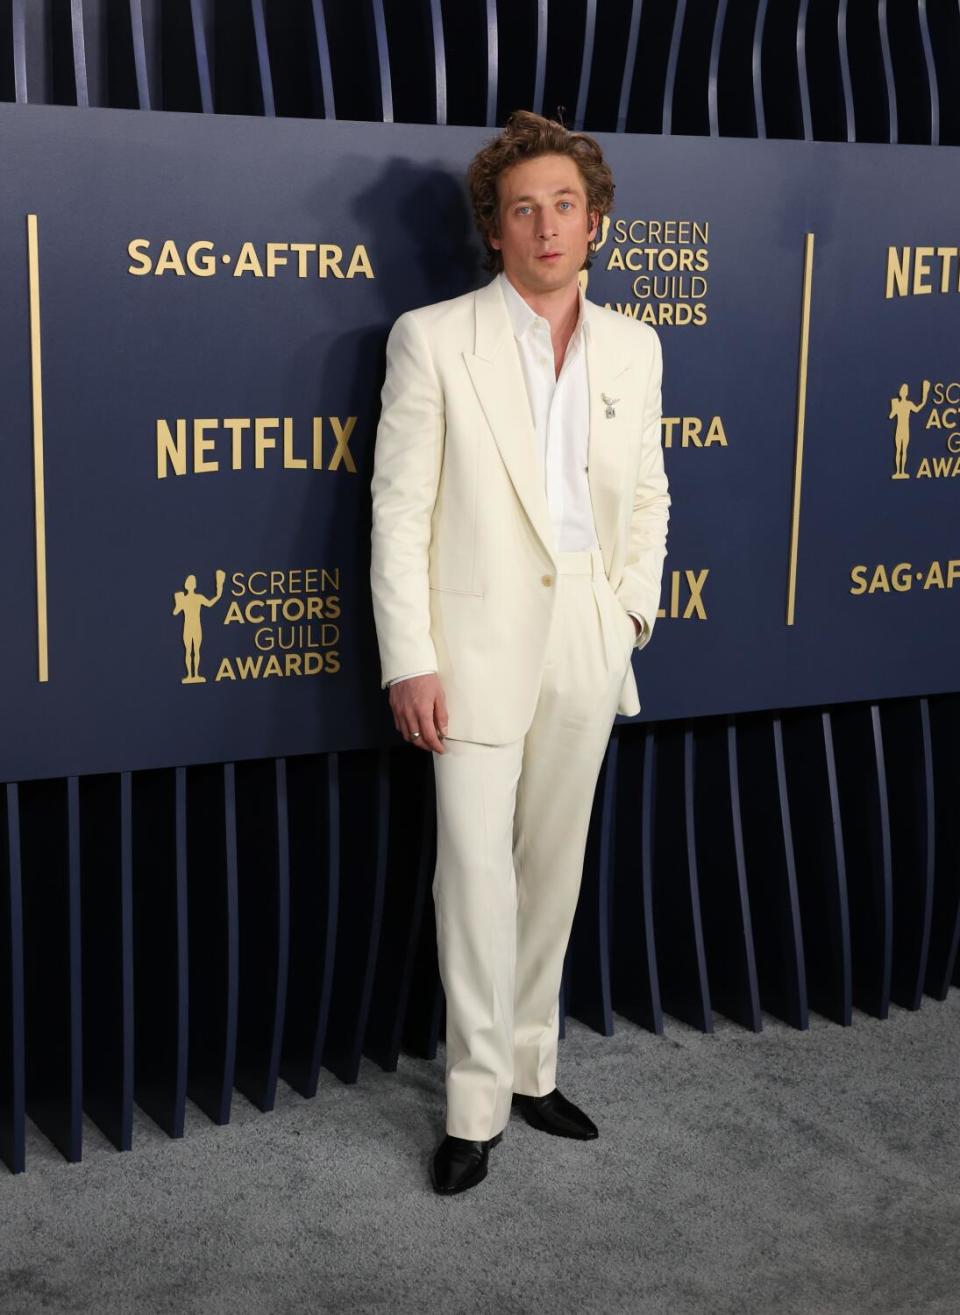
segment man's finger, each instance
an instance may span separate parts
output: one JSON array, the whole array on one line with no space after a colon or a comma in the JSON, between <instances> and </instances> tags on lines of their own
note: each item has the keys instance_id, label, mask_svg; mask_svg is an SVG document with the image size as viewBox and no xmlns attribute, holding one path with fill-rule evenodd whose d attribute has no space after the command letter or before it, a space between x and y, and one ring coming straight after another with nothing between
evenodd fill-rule
<instances>
[{"instance_id":1,"label":"man's finger","mask_svg":"<svg viewBox=\"0 0 960 1315\"><path fill-rule=\"evenodd\" d=\"M445 737L447 732L448 718L445 696L441 688L436 698L434 706L434 720L436 728L441 737Z\"/></svg>"},{"instance_id":2,"label":"man's finger","mask_svg":"<svg viewBox=\"0 0 960 1315\"><path fill-rule=\"evenodd\" d=\"M415 738L411 737L411 741L415 746L432 751L442 752L442 744L433 725L432 703L418 706L412 711L416 720L410 731L420 731L420 734Z\"/></svg>"}]
</instances>

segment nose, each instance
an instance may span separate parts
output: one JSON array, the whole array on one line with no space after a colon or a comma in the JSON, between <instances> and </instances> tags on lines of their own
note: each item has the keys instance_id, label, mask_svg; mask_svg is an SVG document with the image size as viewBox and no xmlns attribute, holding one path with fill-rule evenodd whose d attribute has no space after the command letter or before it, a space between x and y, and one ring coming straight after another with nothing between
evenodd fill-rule
<instances>
[{"instance_id":1,"label":"nose","mask_svg":"<svg viewBox=\"0 0 960 1315\"><path fill-rule=\"evenodd\" d=\"M544 239L548 239L556 235L557 229L556 220L552 210L548 207L543 207L538 214L537 230L538 236Z\"/></svg>"}]
</instances>

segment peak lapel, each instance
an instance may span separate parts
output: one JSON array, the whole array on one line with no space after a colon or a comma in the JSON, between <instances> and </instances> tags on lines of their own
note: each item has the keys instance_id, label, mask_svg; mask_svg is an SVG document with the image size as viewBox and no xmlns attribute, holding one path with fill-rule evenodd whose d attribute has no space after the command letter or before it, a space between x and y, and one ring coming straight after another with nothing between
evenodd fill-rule
<instances>
[{"instance_id":1,"label":"peak lapel","mask_svg":"<svg viewBox=\"0 0 960 1315\"><path fill-rule=\"evenodd\" d=\"M532 525L551 557L556 553L541 465L522 367L500 288L495 279L475 294L476 333L475 353L463 352L464 360L480 403L516 492Z\"/></svg>"}]
</instances>

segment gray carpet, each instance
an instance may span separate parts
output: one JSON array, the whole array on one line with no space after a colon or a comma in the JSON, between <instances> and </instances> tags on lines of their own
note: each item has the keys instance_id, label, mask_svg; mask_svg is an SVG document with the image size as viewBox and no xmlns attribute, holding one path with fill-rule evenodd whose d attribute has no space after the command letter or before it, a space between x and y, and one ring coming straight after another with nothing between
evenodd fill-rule
<instances>
[{"instance_id":1,"label":"gray carpet","mask_svg":"<svg viewBox=\"0 0 960 1315\"><path fill-rule=\"evenodd\" d=\"M815 1017L804 1034L768 1017L758 1036L720 1018L711 1037L671 1020L659 1039L618 1017L616 1036L604 1039L573 1021L561 1046L559 1086L598 1121L600 1141L577 1144L536 1132L515 1115L483 1184L458 1198L438 1199L429 1188L425 1163L442 1130L442 1064L403 1059L396 1075L365 1064L358 1087L346 1088L325 1072L317 1098L306 1102L281 1084L276 1111L262 1116L238 1095L231 1125L219 1129L190 1106L186 1138L172 1142L138 1112L133 1152L118 1154L87 1121L83 1164L69 1165L31 1128L26 1175L0 1177L0 1312L24 1312L265 1312L530 1312L659 1315L907 1315L955 1315L960 1309L960 1156L957 1109L960 1039L960 991L941 1004L928 1000L916 1015L896 1008L883 1024L858 1013L850 1030Z\"/></svg>"}]
</instances>

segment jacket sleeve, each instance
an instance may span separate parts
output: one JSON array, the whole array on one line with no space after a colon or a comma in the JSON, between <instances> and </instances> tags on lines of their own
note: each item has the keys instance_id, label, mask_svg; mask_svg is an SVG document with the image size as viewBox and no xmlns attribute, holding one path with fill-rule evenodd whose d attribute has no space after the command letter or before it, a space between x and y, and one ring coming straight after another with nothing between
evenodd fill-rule
<instances>
[{"instance_id":1,"label":"jacket sleeve","mask_svg":"<svg viewBox=\"0 0 960 1315\"><path fill-rule=\"evenodd\" d=\"M372 483L371 592L381 665L381 688L400 675L439 666L431 635L428 574L432 516L439 486L445 428L442 392L425 334L412 313L406 312L396 320L387 342L386 373L381 395L381 413L376 437Z\"/></svg>"},{"instance_id":2,"label":"jacket sleeve","mask_svg":"<svg viewBox=\"0 0 960 1315\"><path fill-rule=\"evenodd\" d=\"M637 612L644 621L635 643L637 649L643 648L650 640L659 605L663 563L665 558L670 499L664 466L661 435L662 393L662 350L658 335L654 332L654 347L646 390L642 425L641 448L625 564L617 595L626 610Z\"/></svg>"}]
</instances>

